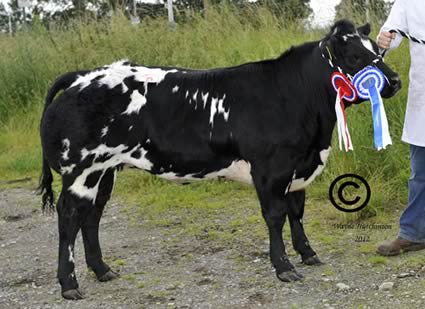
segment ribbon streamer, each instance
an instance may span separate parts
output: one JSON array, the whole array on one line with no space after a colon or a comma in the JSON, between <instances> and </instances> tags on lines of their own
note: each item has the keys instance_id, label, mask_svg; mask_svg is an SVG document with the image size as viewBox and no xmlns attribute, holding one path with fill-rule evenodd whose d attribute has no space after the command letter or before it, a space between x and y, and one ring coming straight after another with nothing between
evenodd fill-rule
<instances>
[{"instance_id":1,"label":"ribbon streamer","mask_svg":"<svg viewBox=\"0 0 425 309\"><path fill-rule=\"evenodd\" d=\"M377 67L368 66L354 76L353 83L359 97L366 100L370 100L372 108L372 113L374 132L374 143L375 147L378 151L393 143L392 142L389 131L388 123L382 99L380 94L385 85L385 76Z\"/></svg>"},{"instance_id":2,"label":"ribbon streamer","mask_svg":"<svg viewBox=\"0 0 425 309\"><path fill-rule=\"evenodd\" d=\"M357 98L357 94L355 89L353 85L349 79L343 74L339 72L334 72L331 78L332 84L337 93L335 106L335 110L337 118L338 137L340 150L342 150L342 144L344 144L344 151L353 150L353 147L350 134L347 125L346 117L345 112L345 105L344 100L351 102L355 101Z\"/></svg>"}]
</instances>

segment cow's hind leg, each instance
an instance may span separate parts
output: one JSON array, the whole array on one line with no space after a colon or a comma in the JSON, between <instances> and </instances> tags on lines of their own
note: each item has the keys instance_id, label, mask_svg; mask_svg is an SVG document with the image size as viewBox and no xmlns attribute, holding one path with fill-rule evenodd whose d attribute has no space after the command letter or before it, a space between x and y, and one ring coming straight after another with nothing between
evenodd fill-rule
<instances>
[{"instance_id":1,"label":"cow's hind leg","mask_svg":"<svg viewBox=\"0 0 425 309\"><path fill-rule=\"evenodd\" d=\"M99 241L99 224L105 205L110 198L114 183L116 170L108 169L100 182L95 204L89 210L82 223L82 233L85 251L86 261L89 268L94 271L98 280L103 282L111 280L117 277L119 275L112 271L108 265L103 261L101 249Z\"/></svg>"},{"instance_id":2,"label":"cow's hind leg","mask_svg":"<svg viewBox=\"0 0 425 309\"><path fill-rule=\"evenodd\" d=\"M57 276L62 290L62 296L67 299L75 299L73 300L84 298L78 288L78 284L75 273L74 248L75 240L78 232L81 226L81 211L83 207L87 207L87 202L82 201L77 197L67 192L66 186L64 186L60 197L57 204L58 219L59 225L59 259Z\"/></svg>"},{"instance_id":3,"label":"cow's hind leg","mask_svg":"<svg viewBox=\"0 0 425 309\"><path fill-rule=\"evenodd\" d=\"M288 214L291 230L292 241L294 249L301 255L302 262L307 265L318 265L322 264L317 256L315 251L311 247L308 240L303 227L303 218L305 202L305 190L293 192L288 194L287 198L288 206Z\"/></svg>"}]
</instances>

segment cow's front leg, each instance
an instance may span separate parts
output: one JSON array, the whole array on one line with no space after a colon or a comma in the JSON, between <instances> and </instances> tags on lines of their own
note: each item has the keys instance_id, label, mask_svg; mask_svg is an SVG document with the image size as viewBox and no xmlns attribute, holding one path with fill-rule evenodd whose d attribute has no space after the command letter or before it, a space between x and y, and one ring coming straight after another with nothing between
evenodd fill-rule
<instances>
[{"instance_id":1,"label":"cow's front leg","mask_svg":"<svg viewBox=\"0 0 425 309\"><path fill-rule=\"evenodd\" d=\"M262 213L267 225L269 231L270 245L270 256L272 264L275 268L277 277L281 280L287 282L296 281L302 279L302 275L297 272L289 260L285 248L282 235L282 232L287 212L287 206L284 193L285 189L284 182L267 184L268 181L264 182L259 179L255 180L258 195L261 203ZM288 179L286 183L290 183Z\"/></svg>"},{"instance_id":2,"label":"cow's front leg","mask_svg":"<svg viewBox=\"0 0 425 309\"><path fill-rule=\"evenodd\" d=\"M288 216L291 229L291 234L293 246L295 250L301 255L302 262L307 265L318 265L322 264L317 256L315 251L311 247L308 240L303 227L303 218L305 202L305 190L289 193L287 196L288 212Z\"/></svg>"}]
</instances>

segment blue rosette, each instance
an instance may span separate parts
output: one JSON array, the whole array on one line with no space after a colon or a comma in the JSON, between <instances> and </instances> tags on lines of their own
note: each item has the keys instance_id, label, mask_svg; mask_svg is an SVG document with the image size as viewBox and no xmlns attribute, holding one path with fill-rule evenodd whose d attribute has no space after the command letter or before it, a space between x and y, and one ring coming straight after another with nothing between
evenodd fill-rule
<instances>
[{"instance_id":1,"label":"blue rosette","mask_svg":"<svg viewBox=\"0 0 425 309\"><path fill-rule=\"evenodd\" d=\"M385 76L382 71L373 66L368 66L356 74L353 80L353 84L357 91L359 97L365 100L370 100L372 108L372 113L374 132L374 145L377 150L385 149L387 146L392 144L392 142L389 131L388 123L382 99L381 94L382 91L385 86L386 80Z\"/></svg>"}]
</instances>

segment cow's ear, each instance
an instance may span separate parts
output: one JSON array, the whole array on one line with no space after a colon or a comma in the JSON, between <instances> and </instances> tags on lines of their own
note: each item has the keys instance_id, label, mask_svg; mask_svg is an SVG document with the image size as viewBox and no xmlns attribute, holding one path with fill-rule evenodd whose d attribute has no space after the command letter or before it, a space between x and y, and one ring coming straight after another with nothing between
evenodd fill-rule
<instances>
[{"instance_id":1,"label":"cow's ear","mask_svg":"<svg viewBox=\"0 0 425 309\"><path fill-rule=\"evenodd\" d=\"M366 23L366 24L362 26L357 29L359 33L364 35L368 37L371 32L371 27L370 23Z\"/></svg>"},{"instance_id":2,"label":"cow's ear","mask_svg":"<svg viewBox=\"0 0 425 309\"><path fill-rule=\"evenodd\" d=\"M335 37L341 37L347 34L354 33L356 32L355 26L349 21L347 20L338 20L331 28L331 30L328 36Z\"/></svg>"}]
</instances>

